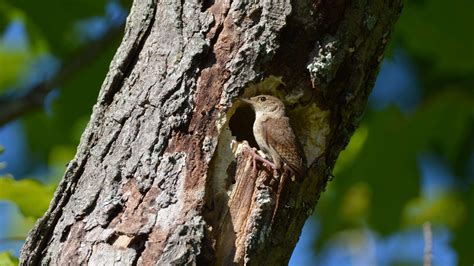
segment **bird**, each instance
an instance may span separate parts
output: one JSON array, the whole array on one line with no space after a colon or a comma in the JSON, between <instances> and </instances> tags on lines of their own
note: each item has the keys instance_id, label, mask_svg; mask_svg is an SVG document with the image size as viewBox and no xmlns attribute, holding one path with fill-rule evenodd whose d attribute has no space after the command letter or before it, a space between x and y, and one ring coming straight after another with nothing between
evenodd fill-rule
<instances>
[{"instance_id":1,"label":"bird","mask_svg":"<svg viewBox=\"0 0 474 266\"><path fill-rule=\"evenodd\" d=\"M301 178L305 176L307 167L304 154L301 149L286 113L284 103L276 97L269 95L260 95L249 98L240 98L240 100L250 105L255 113L255 120L253 126L253 134L259 147L267 157L271 158L272 163L253 152L254 158L265 163L270 166L275 170L280 171L281 169L288 170L296 177Z\"/></svg>"}]
</instances>

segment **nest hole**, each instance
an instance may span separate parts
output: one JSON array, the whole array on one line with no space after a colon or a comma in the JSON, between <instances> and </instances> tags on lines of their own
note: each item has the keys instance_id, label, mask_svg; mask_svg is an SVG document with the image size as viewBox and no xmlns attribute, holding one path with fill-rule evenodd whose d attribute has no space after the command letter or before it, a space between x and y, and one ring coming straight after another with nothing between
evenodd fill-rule
<instances>
[{"instance_id":1,"label":"nest hole","mask_svg":"<svg viewBox=\"0 0 474 266\"><path fill-rule=\"evenodd\" d=\"M256 141L253 134L253 125L255 118L255 114L249 105L241 104L236 109L229 121L229 128L233 137L239 142L246 140L250 146L258 148Z\"/></svg>"}]
</instances>

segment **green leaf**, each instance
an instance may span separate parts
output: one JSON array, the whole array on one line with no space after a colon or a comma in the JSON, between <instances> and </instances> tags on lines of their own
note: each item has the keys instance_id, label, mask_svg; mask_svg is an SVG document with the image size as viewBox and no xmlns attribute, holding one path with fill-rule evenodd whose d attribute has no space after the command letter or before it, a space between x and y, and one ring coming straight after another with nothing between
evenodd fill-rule
<instances>
[{"instance_id":1,"label":"green leaf","mask_svg":"<svg viewBox=\"0 0 474 266\"><path fill-rule=\"evenodd\" d=\"M459 227L466 217L466 207L463 201L459 197L459 196L454 194L448 194L440 195L434 199L429 199L422 197L416 198L410 201L407 205L406 211L404 212L403 223L407 226L421 226L427 221L436 224L448 226L450 228L454 229ZM449 215L445 214L449 213Z\"/></svg>"},{"instance_id":2,"label":"green leaf","mask_svg":"<svg viewBox=\"0 0 474 266\"><path fill-rule=\"evenodd\" d=\"M12 201L16 204L24 215L38 218L42 216L47 209L54 192L54 186L42 184L35 180L29 179L25 179L17 181L10 177L2 177L0 180L0 199Z\"/></svg>"},{"instance_id":3,"label":"green leaf","mask_svg":"<svg viewBox=\"0 0 474 266\"><path fill-rule=\"evenodd\" d=\"M438 0L432 0L430 1L405 1L405 6L395 30L395 38L401 41L404 48L408 50L413 56L423 59L433 65L433 71L439 72L462 73L466 73L474 71L474 30L470 25L474 25L474 18L473 14L474 6L474 2L469 0L454 0L449 2Z\"/></svg>"},{"instance_id":4,"label":"green leaf","mask_svg":"<svg viewBox=\"0 0 474 266\"><path fill-rule=\"evenodd\" d=\"M26 69L27 64L28 60L31 60L31 57L26 51L6 49L0 46L0 66L9 66L7 67L2 67L0 74L0 92L1 92L11 86L15 85L19 77Z\"/></svg>"},{"instance_id":5,"label":"green leaf","mask_svg":"<svg viewBox=\"0 0 474 266\"><path fill-rule=\"evenodd\" d=\"M10 254L12 253L9 252L0 252L0 266L14 266L19 265L19 262L17 258Z\"/></svg>"}]
</instances>

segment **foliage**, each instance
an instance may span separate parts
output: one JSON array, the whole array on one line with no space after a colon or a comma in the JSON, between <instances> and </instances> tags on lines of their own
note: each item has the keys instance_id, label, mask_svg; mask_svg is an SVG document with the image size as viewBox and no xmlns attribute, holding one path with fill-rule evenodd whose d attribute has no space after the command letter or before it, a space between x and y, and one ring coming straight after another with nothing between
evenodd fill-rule
<instances>
[{"instance_id":1,"label":"foliage","mask_svg":"<svg viewBox=\"0 0 474 266\"><path fill-rule=\"evenodd\" d=\"M13 256L8 252L0 252L0 266L15 266L19 264L18 259Z\"/></svg>"},{"instance_id":2,"label":"foliage","mask_svg":"<svg viewBox=\"0 0 474 266\"><path fill-rule=\"evenodd\" d=\"M443 73L457 73L470 75L474 70L474 33L465 30L471 28L468 25L474 25L474 17L472 13L474 9L474 2L469 0L460 0L450 1L448 6L445 1L439 0L422 1L406 1L405 6L400 20L396 28L397 32L396 38L403 43L403 47L410 52L413 56L430 63L430 70L436 75Z\"/></svg>"},{"instance_id":3,"label":"foliage","mask_svg":"<svg viewBox=\"0 0 474 266\"><path fill-rule=\"evenodd\" d=\"M31 216L37 218L42 216L48 207L51 199L54 192L55 186L51 185L47 186L40 183L36 180L30 179L24 179L17 181L10 177L0 178L0 200L9 200L15 203L19 208L22 213L26 216Z\"/></svg>"},{"instance_id":4,"label":"foliage","mask_svg":"<svg viewBox=\"0 0 474 266\"><path fill-rule=\"evenodd\" d=\"M15 83L19 75L19 73L23 72L27 61L30 57L22 51L17 51L0 46L0 65L5 66L11 66L7 68L2 68L2 72L0 76L0 91L4 90Z\"/></svg>"}]
</instances>

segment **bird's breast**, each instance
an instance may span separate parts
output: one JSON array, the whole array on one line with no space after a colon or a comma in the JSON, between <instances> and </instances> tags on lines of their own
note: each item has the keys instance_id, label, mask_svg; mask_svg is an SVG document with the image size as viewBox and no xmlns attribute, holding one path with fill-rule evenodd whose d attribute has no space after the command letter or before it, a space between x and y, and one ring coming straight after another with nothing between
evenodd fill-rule
<instances>
[{"instance_id":1,"label":"bird's breast","mask_svg":"<svg viewBox=\"0 0 474 266\"><path fill-rule=\"evenodd\" d=\"M266 153L269 149L268 150L268 145L266 141L264 130L260 119L257 117L254 123L253 128L253 133L256 141L259 146L260 149Z\"/></svg>"}]
</instances>

